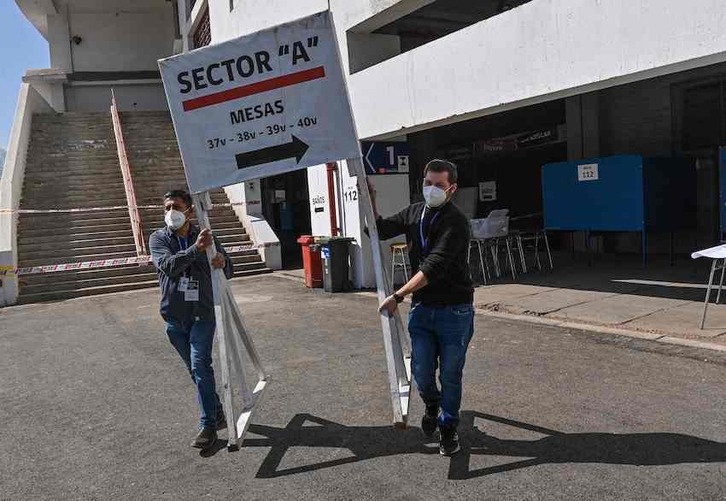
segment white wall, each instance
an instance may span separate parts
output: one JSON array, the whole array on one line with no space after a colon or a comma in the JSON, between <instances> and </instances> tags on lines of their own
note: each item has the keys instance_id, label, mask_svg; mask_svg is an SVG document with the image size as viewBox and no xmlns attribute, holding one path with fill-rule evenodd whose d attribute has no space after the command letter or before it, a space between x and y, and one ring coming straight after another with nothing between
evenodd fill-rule
<instances>
[{"instance_id":1,"label":"white wall","mask_svg":"<svg viewBox=\"0 0 726 501\"><path fill-rule=\"evenodd\" d=\"M64 83L47 79L42 79L24 78L23 81L31 84L34 89L41 95L46 102L50 104L55 111L61 113L66 111L65 100Z\"/></svg>"},{"instance_id":2,"label":"white wall","mask_svg":"<svg viewBox=\"0 0 726 501\"><path fill-rule=\"evenodd\" d=\"M125 72L158 71L157 59L173 54L175 31L172 3L157 2L153 5L144 5L138 2L124 2L115 8L111 5L91 2L84 4L74 4L69 11L66 5L59 4L58 13L47 17L47 37L50 49L50 66L60 73L87 72ZM108 111L110 85L82 84L65 85L60 81L51 76L44 84L41 77L35 76L34 83L57 111ZM166 100L160 82L131 83L127 80L134 77L125 76L124 82L114 82L121 109L125 111L136 110L158 110L167 109ZM79 45L70 40L74 36L82 37Z\"/></svg>"},{"instance_id":3,"label":"white wall","mask_svg":"<svg viewBox=\"0 0 726 501\"><path fill-rule=\"evenodd\" d=\"M233 12L229 11L229 0L210 0L209 4L212 33L212 38L215 43L287 22L321 11L328 9L328 0L235 0Z\"/></svg>"},{"instance_id":4,"label":"white wall","mask_svg":"<svg viewBox=\"0 0 726 501\"><path fill-rule=\"evenodd\" d=\"M336 208L343 213L338 215L338 224L342 231L342 236L352 237L356 241L351 248L353 284L357 288L372 288L376 286L369 240L364 231L365 224L357 193L357 179L350 176L344 162L340 162L337 179L341 182L336 185ZM409 183L408 174L397 174L395 175L374 175L368 176L377 194L377 204L380 214L385 217L393 215L409 204ZM308 169L308 187L311 200L310 208L313 234L317 236L331 236L326 166L322 165ZM406 237L402 236L382 242L383 260L386 272L390 273L391 254L390 245L396 242L404 242ZM324 212L315 212L315 207L325 207ZM323 205L313 201L321 198L325 201Z\"/></svg>"},{"instance_id":5,"label":"white wall","mask_svg":"<svg viewBox=\"0 0 726 501\"><path fill-rule=\"evenodd\" d=\"M381 216L386 217L392 216L406 207L410 204L409 174L389 174L387 175L372 175L368 177L376 192L376 205ZM394 243L405 243L406 239L404 235L381 241L384 269L385 273L390 273L390 268L392 257L390 246ZM372 263L372 257L367 257L365 261L364 279L362 285L366 287L375 287L375 278ZM360 239L366 252L366 256L370 255L370 246L369 239L362 233ZM402 274L396 272L397 283L402 281ZM409 278L412 276L409 271Z\"/></svg>"},{"instance_id":6,"label":"white wall","mask_svg":"<svg viewBox=\"0 0 726 501\"><path fill-rule=\"evenodd\" d=\"M70 13L70 37L77 35L83 39L79 46L71 42L73 69L78 72L98 71L158 71L157 60L173 54L174 32L174 18L171 4L167 4L166 8L140 12Z\"/></svg>"},{"instance_id":7,"label":"white wall","mask_svg":"<svg viewBox=\"0 0 726 501\"><path fill-rule=\"evenodd\" d=\"M341 51L344 69L348 71L347 30L361 25L359 33L369 32L423 6L434 0L234 0L234 10L230 13L229 0L209 0L213 42L219 42L247 34L313 14L330 8L333 13ZM392 43L390 39L382 44L383 50L390 52ZM361 26L365 22L368 26Z\"/></svg>"},{"instance_id":8,"label":"white wall","mask_svg":"<svg viewBox=\"0 0 726 501\"><path fill-rule=\"evenodd\" d=\"M691 3L674 0L537 0L481 22L352 75L349 82L360 138L385 137L494 113L540 101L570 96L656 76L726 61L726 5L720 0L700 0L696 9ZM327 0L236 0L234 12L229 13L229 0L210 0L213 39L218 42L329 8ZM347 30L380 20L389 22L396 11L405 12L430 2L426 0L329 0L334 15L344 66L348 67Z\"/></svg>"},{"instance_id":9,"label":"white wall","mask_svg":"<svg viewBox=\"0 0 726 501\"><path fill-rule=\"evenodd\" d=\"M113 86L120 111L152 111L169 109L161 82L155 84L115 85L81 85L67 86L65 92L66 107L68 111L81 112L108 112L111 101L111 90Z\"/></svg>"},{"instance_id":10,"label":"white wall","mask_svg":"<svg viewBox=\"0 0 726 501\"><path fill-rule=\"evenodd\" d=\"M486 20L353 75L350 84L354 108L361 137L374 137L414 130L502 111L514 107L585 92L618 84L726 60L726 5L720 0L702 0L696 3L673 0L537 0L500 15ZM386 87L386 93L380 92L382 82L395 83Z\"/></svg>"},{"instance_id":11,"label":"white wall","mask_svg":"<svg viewBox=\"0 0 726 501\"><path fill-rule=\"evenodd\" d=\"M17 226L18 216L17 211L20 205L26 163L27 151L30 140L33 113L49 113L53 111L51 107L35 89L29 83L22 83L20 90L13 125L10 136L8 150L6 159L0 180L0 271L4 267L17 268L18 261L17 254ZM19 290L17 276L11 273L6 275L0 274L0 306L12 304L16 302Z\"/></svg>"}]
</instances>

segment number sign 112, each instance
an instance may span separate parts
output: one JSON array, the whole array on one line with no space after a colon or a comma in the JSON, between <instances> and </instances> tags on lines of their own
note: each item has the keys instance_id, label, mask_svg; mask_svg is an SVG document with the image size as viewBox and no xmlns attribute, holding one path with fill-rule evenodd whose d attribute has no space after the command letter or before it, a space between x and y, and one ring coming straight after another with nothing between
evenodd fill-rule
<instances>
[{"instance_id":1,"label":"number sign 112","mask_svg":"<svg viewBox=\"0 0 726 501\"><path fill-rule=\"evenodd\" d=\"M582 165L578 165L578 181L594 181L599 180L598 164L586 164Z\"/></svg>"}]
</instances>

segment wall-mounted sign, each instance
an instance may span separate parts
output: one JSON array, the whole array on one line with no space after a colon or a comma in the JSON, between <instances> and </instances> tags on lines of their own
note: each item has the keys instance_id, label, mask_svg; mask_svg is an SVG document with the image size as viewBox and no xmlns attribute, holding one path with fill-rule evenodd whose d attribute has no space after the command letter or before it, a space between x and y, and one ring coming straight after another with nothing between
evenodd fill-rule
<instances>
[{"instance_id":1,"label":"wall-mounted sign","mask_svg":"<svg viewBox=\"0 0 726 501\"><path fill-rule=\"evenodd\" d=\"M398 172L402 173L406 173L409 172L409 162L410 156L408 155L397 155Z\"/></svg>"},{"instance_id":2,"label":"wall-mounted sign","mask_svg":"<svg viewBox=\"0 0 726 501\"><path fill-rule=\"evenodd\" d=\"M312 197L311 202L315 213L320 213L325 212L326 202L326 196L321 194L322 195L317 195Z\"/></svg>"},{"instance_id":3,"label":"wall-mounted sign","mask_svg":"<svg viewBox=\"0 0 726 501\"><path fill-rule=\"evenodd\" d=\"M599 180L598 164L585 164L581 165L578 165L578 181L582 182L587 181L594 181Z\"/></svg>"},{"instance_id":4,"label":"wall-mounted sign","mask_svg":"<svg viewBox=\"0 0 726 501\"><path fill-rule=\"evenodd\" d=\"M479 140L474 143L474 156L479 157L488 154L509 151L514 151L527 148L566 141L567 137L567 132L566 125L560 125L551 128L503 137Z\"/></svg>"},{"instance_id":5,"label":"wall-mounted sign","mask_svg":"<svg viewBox=\"0 0 726 501\"><path fill-rule=\"evenodd\" d=\"M479 182L479 200L482 202L487 202L496 201L497 197L497 185L496 181L488 181L484 182Z\"/></svg>"},{"instance_id":6,"label":"wall-mounted sign","mask_svg":"<svg viewBox=\"0 0 726 501\"><path fill-rule=\"evenodd\" d=\"M367 172L371 174L397 173L404 173L409 171L410 148L407 142L362 142L361 147Z\"/></svg>"},{"instance_id":7,"label":"wall-mounted sign","mask_svg":"<svg viewBox=\"0 0 726 501\"><path fill-rule=\"evenodd\" d=\"M473 156L473 148L471 144L467 145L463 145L453 146L446 148L443 152L443 158L458 164L467 162L472 160Z\"/></svg>"}]
</instances>

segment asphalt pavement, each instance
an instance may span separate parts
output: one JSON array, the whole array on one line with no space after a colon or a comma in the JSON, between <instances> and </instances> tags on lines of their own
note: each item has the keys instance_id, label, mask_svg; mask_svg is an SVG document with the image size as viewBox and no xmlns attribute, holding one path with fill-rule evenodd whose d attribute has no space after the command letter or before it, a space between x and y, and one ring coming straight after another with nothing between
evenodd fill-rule
<instances>
[{"instance_id":1,"label":"asphalt pavement","mask_svg":"<svg viewBox=\"0 0 726 501\"><path fill-rule=\"evenodd\" d=\"M330 294L305 289L297 282L273 275L234 281L234 291L272 381L240 451L228 453L223 444L206 456L189 447L198 419L193 386L180 361L166 339L157 307L158 293L154 290L0 309L0 499L243 499L247 500L310 499L725 499L726 487L726 356L708 351L479 316L466 367L461 436L464 450L452 460L439 456L435 442L427 442L418 427L423 405L413 399L410 429L401 432L392 427L383 346L373 298L357 294Z\"/></svg>"}]
</instances>

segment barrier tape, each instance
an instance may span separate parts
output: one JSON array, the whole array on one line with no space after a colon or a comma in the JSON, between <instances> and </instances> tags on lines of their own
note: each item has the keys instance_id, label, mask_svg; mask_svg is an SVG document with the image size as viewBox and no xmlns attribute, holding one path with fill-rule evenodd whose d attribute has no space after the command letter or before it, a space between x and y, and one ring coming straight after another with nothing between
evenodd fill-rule
<instances>
[{"instance_id":1,"label":"barrier tape","mask_svg":"<svg viewBox=\"0 0 726 501\"><path fill-rule=\"evenodd\" d=\"M0 209L0 213L36 214L69 213L96 212L114 210L128 210L130 206L111 206L109 207L75 208L65 209ZM241 202L217 204L213 204L209 210L213 210L216 208L255 205L259 205L261 202L256 201L252 202ZM143 205L134 207L137 209L164 209L164 205Z\"/></svg>"},{"instance_id":2,"label":"barrier tape","mask_svg":"<svg viewBox=\"0 0 726 501\"><path fill-rule=\"evenodd\" d=\"M134 257L118 258L90 261L37 266L31 267L15 268L12 266L0 266L0 276L9 274L18 275L44 274L58 272L81 270L86 270L100 268L108 268L133 264L149 264L152 260L151 256L136 256ZM263 247L263 245L248 244L246 245L223 247L227 253L233 253L257 249Z\"/></svg>"}]
</instances>

